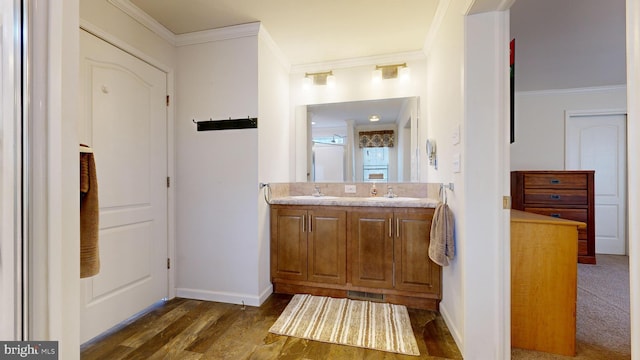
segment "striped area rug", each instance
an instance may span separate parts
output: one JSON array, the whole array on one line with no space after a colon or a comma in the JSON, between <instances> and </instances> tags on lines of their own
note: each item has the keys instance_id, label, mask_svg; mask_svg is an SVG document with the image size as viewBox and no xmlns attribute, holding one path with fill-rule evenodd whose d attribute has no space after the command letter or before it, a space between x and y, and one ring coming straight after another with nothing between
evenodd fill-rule
<instances>
[{"instance_id":1,"label":"striped area rug","mask_svg":"<svg viewBox=\"0 0 640 360\"><path fill-rule=\"evenodd\" d=\"M411 325L406 306L347 299L340 299L302 294L296 294L269 331L276 334L302 338L324 342L347 345L416 356L420 355Z\"/></svg>"}]
</instances>

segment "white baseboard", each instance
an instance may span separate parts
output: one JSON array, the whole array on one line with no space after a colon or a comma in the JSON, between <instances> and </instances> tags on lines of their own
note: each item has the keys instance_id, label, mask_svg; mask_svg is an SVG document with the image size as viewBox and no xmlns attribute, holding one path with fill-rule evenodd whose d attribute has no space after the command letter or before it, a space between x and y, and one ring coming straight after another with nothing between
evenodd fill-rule
<instances>
[{"instance_id":1,"label":"white baseboard","mask_svg":"<svg viewBox=\"0 0 640 360\"><path fill-rule=\"evenodd\" d=\"M464 357L463 339L459 330L455 325L451 317L449 312L441 301L439 308L440 313L452 336L457 345L460 352Z\"/></svg>"},{"instance_id":2,"label":"white baseboard","mask_svg":"<svg viewBox=\"0 0 640 360\"><path fill-rule=\"evenodd\" d=\"M274 291L271 284L258 295L252 294L245 294L225 292L219 292L199 289L177 288L176 291L176 297L200 300L212 301L235 304L242 304L252 306L260 306L269 296Z\"/></svg>"}]
</instances>

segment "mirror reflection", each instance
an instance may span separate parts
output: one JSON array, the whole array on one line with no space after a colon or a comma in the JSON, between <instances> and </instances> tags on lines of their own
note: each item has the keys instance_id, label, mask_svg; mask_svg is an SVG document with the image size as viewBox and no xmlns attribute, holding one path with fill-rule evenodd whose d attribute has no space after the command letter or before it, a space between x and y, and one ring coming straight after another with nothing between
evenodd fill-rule
<instances>
[{"instance_id":1,"label":"mirror reflection","mask_svg":"<svg viewBox=\"0 0 640 360\"><path fill-rule=\"evenodd\" d=\"M401 182L417 181L418 176L417 161L417 143L417 132L419 101L417 97L398 98L338 103L308 105L306 109L307 139L307 181L318 182Z\"/></svg>"}]
</instances>

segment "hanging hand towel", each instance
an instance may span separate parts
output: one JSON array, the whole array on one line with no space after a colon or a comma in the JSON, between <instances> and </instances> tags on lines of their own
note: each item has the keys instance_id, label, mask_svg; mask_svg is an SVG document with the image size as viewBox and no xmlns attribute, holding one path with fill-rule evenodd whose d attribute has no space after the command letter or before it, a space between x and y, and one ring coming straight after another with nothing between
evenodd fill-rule
<instances>
[{"instance_id":1,"label":"hanging hand towel","mask_svg":"<svg viewBox=\"0 0 640 360\"><path fill-rule=\"evenodd\" d=\"M98 246L99 217L98 190L95 163L93 153L80 152L80 191L81 195L80 208L80 277L83 278L94 276L99 272L100 266Z\"/></svg>"},{"instance_id":2,"label":"hanging hand towel","mask_svg":"<svg viewBox=\"0 0 640 360\"><path fill-rule=\"evenodd\" d=\"M445 266L449 265L449 261L453 259L455 252L453 232L454 226L453 214L446 203L439 203L435 210L430 233L429 257L432 261L441 266Z\"/></svg>"}]
</instances>

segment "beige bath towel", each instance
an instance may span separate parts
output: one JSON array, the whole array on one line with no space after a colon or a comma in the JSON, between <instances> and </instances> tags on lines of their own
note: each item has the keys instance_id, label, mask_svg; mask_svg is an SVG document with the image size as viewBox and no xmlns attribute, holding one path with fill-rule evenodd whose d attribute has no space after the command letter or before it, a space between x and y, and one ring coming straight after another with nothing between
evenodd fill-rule
<instances>
[{"instance_id":1,"label":"beige bath towel","mask_svg":"<svg viewBox=\"0 0 640 360\"><path fill-rule=\"evenodd\" d=\"M454 224L453 214L446 203L439 203L435 210L430 233L429 257L432 261L441 266L445 266L449 265L449 261L453 259L455 253L454 238L453 236Z\"/></svg>"},{"instance_id":2,"label":"beige bath towel","mask_svg":"<svg viewBox=\"0 0 640 360\"><path fill-rule=\"evenodd\" d=\"M100 266L98 246L99 214L98 193L98 189L94 157L92 153L84 153L80 152L80 197L81 195L80 207L80 277L83 278L94 276L99 272Z\"/></svg>"}]
</instances>

